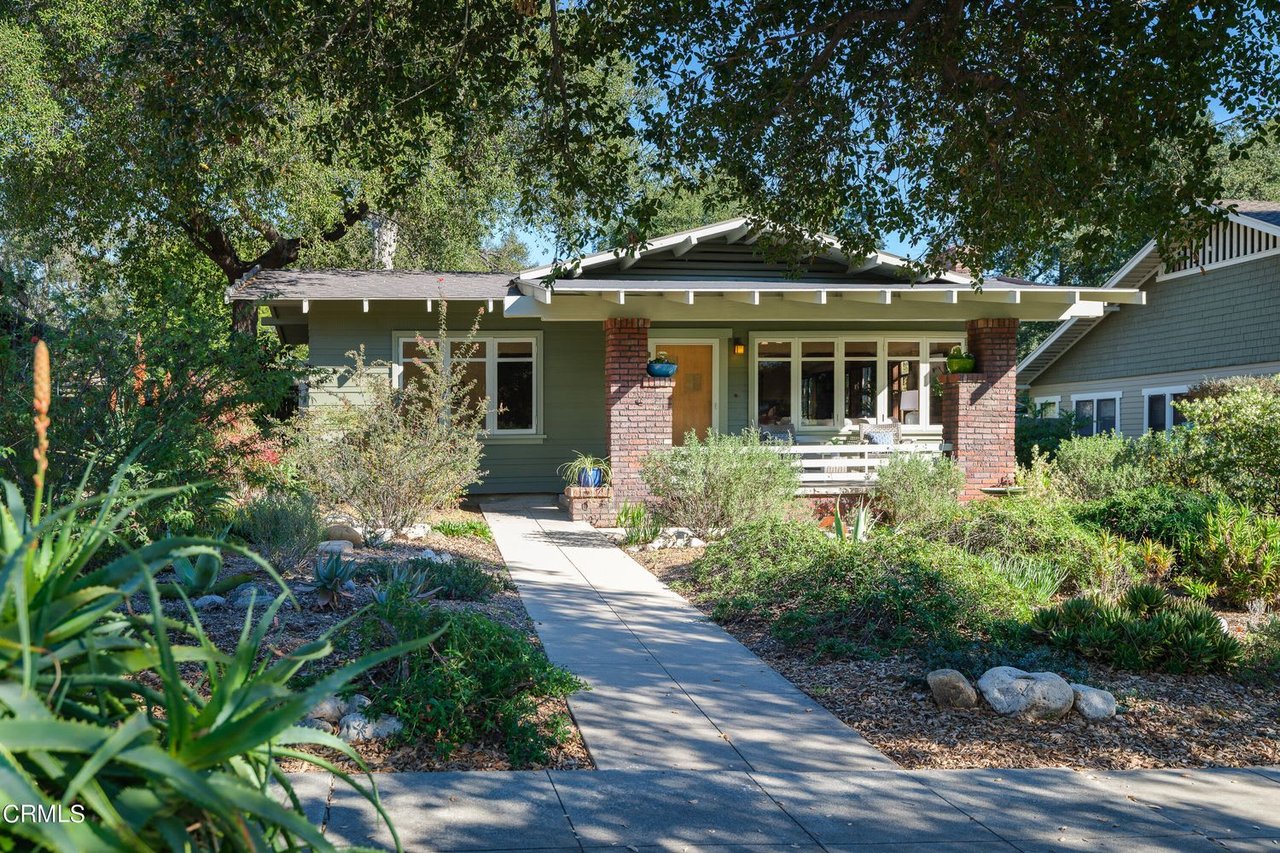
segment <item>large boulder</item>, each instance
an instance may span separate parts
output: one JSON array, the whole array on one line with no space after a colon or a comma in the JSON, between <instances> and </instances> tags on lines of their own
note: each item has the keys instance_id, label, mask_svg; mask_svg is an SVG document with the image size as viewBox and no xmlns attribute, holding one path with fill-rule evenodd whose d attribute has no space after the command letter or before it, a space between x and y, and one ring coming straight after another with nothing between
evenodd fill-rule
<instances>
[{"instance_id":1,"label":"large boulder","mask_svg":"<svg viewBox=\"0 0 1280 853\"><path fill-rule=\"evenodd\" d=\"M324 697L309 713L308 718L322 720L332 724L337 724L348 711L348 702L334 695Z\"/></svg>"},{"instance_id":2,"label":"large boulder","mask_svg":"<svg viewBox=\"0 0 1280 853\"><path fill-rule=\"evenodd\" d=\"M1074 700L1073 707L1081 716L1090 721L1098 721L1112 718L1116 715L1117 705L1114 695L1107 691L1072 682L1071 687L1074 693Z\"/></svg>"},{"instance_id":3,"label":"large boulder","mask_svg":"<svg viewBox=\"0 0 1280 853\"><path fill-rule=\"evenodd\" d=\"M1074 691L1066 680L1054 673L1045 672L1029 673L1013 667L1002 666L989 669L978 681L978 688L994 710L1003 715L1024 717L1029 719L1046 720L1058 719L1070 712L1074 701Z\"/></svg>"},{"instance_id":4,"label":"large boulder","mask_svg":"<svg viewBox=\"0 0 1280 853\"><path fill-rule=\"evenodd\" d=\"M323 539L327 541L346 541L351 543L354 547L361 548L365 546L365 539L362 533L351 525L343 523L330 524L324 531Z\"/></svg>"},{"instance_id":5,"label":"large boulder","mask_svg":"<svg viewBox=\"0 0 1280 853\"><path fill-rule=\"evenodd\" d=\"M338 736L348 742L355 741L384 739L402 730L403 726L399 720L392 716L383 716L376 720L370 720L362 713L357 712L348 714L341 719L339 726Z\"/></svg>"},{"instance_id":6,"label":"large boulder","mask_svg":"<svg viewBox=\"0 0 1280 853\"><path fill-rule=\"evenodd\" d=\"M941 669L927 673L926 678L936 703L942 708L971 708L977 705L977 694L967 678L961 673L953 669Z\"/></svg>"},{"instance_id":7,"label":"large boulder","mask_svg":"<svg viewBox=\"0 0 1280 853\"><path fill-rule=\"evenodd\" d=\"M343 539L336 539L334 540L326 540L319 543L317 550L320 555L338 554L342 555L350 553L354 547L353 542Z\"/></svg>"},{"instance_id":8,"label":"large boulder","mask_svg":"<svg viewBox=\"0 0 1280 853\"><path fill-rule=\"evenodd\" d=\"M236 587L227 600L227 604L233 609L247 609L252 605L256 610L268 606L275 598L270 592L254 583L247 583Z\"/></svg>"}]
</instances>

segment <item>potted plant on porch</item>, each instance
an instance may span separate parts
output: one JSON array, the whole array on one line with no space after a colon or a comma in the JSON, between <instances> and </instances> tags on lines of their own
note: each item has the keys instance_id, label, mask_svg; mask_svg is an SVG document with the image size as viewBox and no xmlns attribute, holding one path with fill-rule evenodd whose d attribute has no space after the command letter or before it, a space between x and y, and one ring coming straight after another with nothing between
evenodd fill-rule
<instances>
[{"instance_id":1,"label":"potted plant on porch","mask_svg":"<svg viewBox=\"0 0 1280 853\"><path fill-rule=\"evenodd\" d=\"M608 459L578 452L574 459L561 465L557 470L569 486L578 486L584 488L599 488L608 484L611 479L611 469Z\"/></svg>"},{"instance_id":2,"label":"potted plant on porch","mask_svg":"<svg viewBox=\"0 0 1280 853\"><path fill-rule=\"evenodd\" d=\"M674 375L677 369L677 364L670 361L666 352L658 352L647 362L647 372L651 377L660 378L669 378Z\"/></svg>"},{"instance_id":3,"label":"potted plant on porch","mask_svg":"<svg viewBox=\"0 0 1280 853\"><path fill-rule=\"evenodd\" d=\"M949 352L946 359L948 373L970 373L976 370L976 359L974 355L965 350L960 346L955 346Z\"/></svg>"}]
</instances>

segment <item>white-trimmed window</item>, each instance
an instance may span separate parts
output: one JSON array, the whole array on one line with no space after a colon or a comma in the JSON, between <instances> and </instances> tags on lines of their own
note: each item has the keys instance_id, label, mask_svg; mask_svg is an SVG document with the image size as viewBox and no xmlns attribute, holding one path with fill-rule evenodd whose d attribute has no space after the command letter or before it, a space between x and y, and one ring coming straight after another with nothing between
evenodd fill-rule
<instances>
[{"instance_id":1,"label":"white-trimmed window","mask_svg":"<svg viewBox=\"0 0 1280 853\"><path fill-rule=\"evenodd\" d=\"M1071 397L1073 409L1078 425L1078 430L1081 435L1089 436L1118 431L1121 399L1123 395L1119 392L1077 394Z\"/></svg>"},{"instance_id":2,"label":"white-trimmed window","mask_svg":"<svg viewBox=\"0 0 1280 853\"><path fill-rule=\"evenodd\" d=\"M1033 401L1034 405L1034 414L1038 417L1048 419L1057 419L1060 415L1060 396L1049 396L1035 397Z\"/></svg>"},{"instance_id":3,"label":"white-trimmed window","mask_svg":"<svg viewBox=\"0 0 1280 853\"><path fill-rule=\"evenodd\" d=\"M540 335L535 333L477 335L471 342L451 341L447 361L449 366L465 361L462 372L470 387L469 396L474 400L488 398L485 429L492 436L538 435L541 426L540 409ZM414 333L397 333L395 340L396 361L393 370L393 379L400 387L424 369L413 362L422 356Z\"/></svg>"},{"instance_id":4,"label":"white-trimmed window","mask_svg":"<svg viewBox=\"0 0 1280 853\"><path fill-rule=\"evenodd\" d=\"M945 370L945 357L952 347L963 344L962 336L923 336L898 333L880 336L862 333L793 335L755 332L751 337L751 395L756 424L764 431L779 433L798 431L827 432L841 429L859 421L896 422L921 428L942 423L937 376Z\"/></svg>"},{"instance_id":5,"label":"white-trimmed window","mask_svg":"<svg viewBox=\"0 0 1280 853\"><path fill-rule=\"evenodd\" d=\"M1186 421L1181 413L1174 407L1174 403L1184 398L1189 390L1187 385L1147 389L1143 389L1144 405L1144 431L1166 432Z\"/></svg>"}]
</instances>

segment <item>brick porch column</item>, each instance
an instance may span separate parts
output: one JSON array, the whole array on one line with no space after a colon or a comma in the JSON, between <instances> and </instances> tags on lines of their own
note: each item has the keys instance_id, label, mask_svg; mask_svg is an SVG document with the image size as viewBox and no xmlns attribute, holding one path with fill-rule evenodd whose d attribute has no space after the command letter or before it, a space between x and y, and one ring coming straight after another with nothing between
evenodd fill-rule
<instances>
[{"instance_id":1,"label":"brick porch column","mask_svg":"<svg viewBox=\"0 0 1280 853\"><path fill-rule=\"evenodd\" d=\"M606 402L606 444L612 467L615 503L644 501L650 496L640 475L642 460L651 451L671 446L671 402L674 380L649 377L647 373L649 320L644 318L612 318L604 321Z\"/></svg>"},{"instance_id":2,"label":"brick porch column","mask_svg":"<svg viewBox=\"0 0 1280 853\"><path fill-rule=\"evenodd\" d=\"M1015 451L1016 343L1017 319L1001 318L986 318L968 321L966 327L968 347L977 360L977 373L942 375L943 390L942 403L943 441L952 444L952 456L966 476L966 484L961 496L964 502L982 496L981 488L1011 484L1017 467Z\"/></svg>"}]
</instances>

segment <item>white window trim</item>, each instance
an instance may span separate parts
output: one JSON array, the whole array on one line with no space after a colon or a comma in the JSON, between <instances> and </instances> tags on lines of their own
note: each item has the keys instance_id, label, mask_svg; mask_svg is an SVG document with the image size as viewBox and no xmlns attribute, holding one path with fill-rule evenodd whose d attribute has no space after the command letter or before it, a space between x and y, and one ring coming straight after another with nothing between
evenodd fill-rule
<instances>
[{"instance_id":1,"label":"white window trim","mask_svg":"<svg viewBox=\"0 0 1280 853\"><path fill-rule=\"evenodd\" d=\"M889 342L919 342L917 383L920 390L919 424L901 424L905 433L935 433L940 427L930 424L932 397L929 381L929 346L934 343L967 346L964 332L941 333L936 330L904 330L886 333L864 333L845 331L806 331L802 332L788 331L753 331L748 334L749 355L748 376L748 423L758 429L758 363L760 359L757 345L761 341L785 341L791 344L791 377L792 427L797 434L823 434L838 433L846 429L842 415L836 417L833 425L803 424L799 414L800 392L800 341L835 342L835 359L838 365L843 363L845 342L875 342L877 349L876 423L888 423L889 398L887 346ZM836 382L833 411L841 414L845 409L843 382Z\"/></svg>"},{"instance_id":2,"label":"white window trim","mask_svg":"<svg viewBox=\"0 0 1280 853\"><path fill-rule=\"evenodd\" d=\"M1037 416L1042 416L1041 413L1044 405L1052 403L1054 407L1054 412L1053 417L1056 418L1060 416L1061 412L1061 395L1051 395L1047 396L1038 396L1033 398L1033 402Z\"/></svg>"},{"instance_id":3,"label":"white window trim","mask_svg":"<svg viewBox=\"0 0 1280 853\"><path fill-rule=\"evenodd\" d=\"M1111 399L1115 401L1116 422L1114 430L1115 434L1121 434L1122 391L1116 390L1112 391L1086 392L1071 395L1071 410L1074 416L1076 401L1094 401L1094 408L1093 435L1097 435L1097 401Z\"/></svg>"},{"instance_id":4,"label":"white window trim","mask_svg":"<svg viewBox=\"0 0 1280 853\"><path fill-rule=\"evenodd\" d=\"M542 359L543 345L542 332L535 330L523 331L512 330L508 331L489 331L475 336L472 340L487 343L486 366L486 387L496 392L497 358L497 343L515 340L533 342L533 423L530 429L497 429L496 393L490 394L487 409L484 437L489 440L517 439L536 440L544 438L543 427L543 378ZM392 334L392 349L394 356L391 367L391 380L394 387L401 387L403 380L403 343L422 337L427 340L439 340L438 329L428 333L409 330L394 330ZM468 333L460 330L455 337L451 329L449 340L453 342L465 341ZM450 356L446 352L446 364Z\"/></svg>"},{"instance_id":5,"label":"white window trim","mask_svg":"<svg viewBox=\"0 0 1280 853\"><path fill-rule=\"evenodd\" d=\"M1165 395L1165 432L1169 432L1173 426L1173 394L1187 394L1190 385L1179 385L1142 389L1143 401L1143 433L1150 432L1149 415L1149 397L1156 395Z\"/></svg>"},{"instance_id":6,"label":"white window trim","mask_svg":"<svg viewBox=\"0 0 1280 853\"><path fill-rule=\"evenodd\" d=\"M715 431L725 431L725 425L721 415L723 408L721 404L722 385L721 376L723 365L723 339L726 335L720 331L703 334L684 334L676 336L663 335L660 331L650 328L649 357L653 358L665 345L708 346L712 347L712 405L711 422Z\"/></svg>"}]
</instances>

